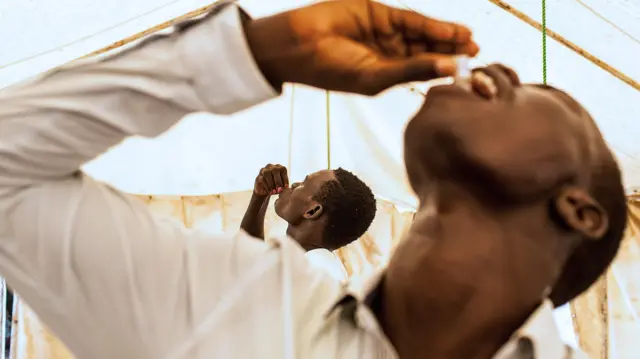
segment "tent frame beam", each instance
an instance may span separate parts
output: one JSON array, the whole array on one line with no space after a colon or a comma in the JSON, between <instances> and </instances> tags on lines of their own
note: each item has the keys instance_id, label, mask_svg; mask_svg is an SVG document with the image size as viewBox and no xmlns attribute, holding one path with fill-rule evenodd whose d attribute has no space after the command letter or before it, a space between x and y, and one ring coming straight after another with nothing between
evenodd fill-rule
<instances>
[{"instance_id":1,"label":"tent frame beam","mask_svg":"<svg viewBox=\"0 0 640 359\"><path fill-rule=\"evenodd\" d=\"M555 32L546 27L546 35L550 37L558 42L612 75L635 89L640 91L640 83L625 74L594 55ZM524 13L516 9L512 6L502 0L487 0L490 2L506 11L531 26L542 32L543 28L542 24L536 21Z\"/></svg>"}]
</instances>

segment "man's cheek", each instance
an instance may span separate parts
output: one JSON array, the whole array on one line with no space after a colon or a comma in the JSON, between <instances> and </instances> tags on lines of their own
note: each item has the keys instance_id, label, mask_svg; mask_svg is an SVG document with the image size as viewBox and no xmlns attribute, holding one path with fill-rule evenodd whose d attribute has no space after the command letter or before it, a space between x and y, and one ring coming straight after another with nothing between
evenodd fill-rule
<instances>
[{"instance_id":1,"label":"man's cheek","mask_svg":"<svg viewBox=\"0 0 640 359\"><path fill-rule=\"evenodd\" d=\"M542 196L546 196L561 183L570 181L574 178L576 170L571 163L555 156L547 156L530 148L518 154L519 150L513 149L512 156L493 157L490 161L485 161L484 166L491 180L490 187L501 193L507 199L515 201L527 201L534 200Z\"/></svg>"}]
</instances>

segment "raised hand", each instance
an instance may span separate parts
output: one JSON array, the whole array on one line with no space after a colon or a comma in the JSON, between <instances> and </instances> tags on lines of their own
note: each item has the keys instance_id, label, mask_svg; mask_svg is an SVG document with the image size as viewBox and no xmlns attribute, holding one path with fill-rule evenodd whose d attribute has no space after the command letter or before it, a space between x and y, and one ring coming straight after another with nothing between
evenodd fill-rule
<instances>
[{"instance_id":1,"label":"raised hand","mask_svg":"<svg viewBox=\"0 0 640 359\"><path fill-rule=\"evenodd\" d=\"M261 196L267 196L281 193L283 189L289 187L289 181L286 167L278 164L269 164L261 169L255 181L254 188L254 194Z\"/></svg>"},{"instance_id":2,"label":"raised hand","mask_svg":"<svg viewBox=\"0 0 640 359\"><path fill-rule=\"evenodd\" d=\"M323 2L261 19L249 20L244 24L249 45L260 68L267 79L277 88L285 82L301 83L325 89L372 95L398 84L415 81L422 81L454 75L456 67L453 55L475 56L479 50L469 29L463 26L429 18L412 11L398 9L367 0L338 0Z\"/></svg>"}]
</instances>

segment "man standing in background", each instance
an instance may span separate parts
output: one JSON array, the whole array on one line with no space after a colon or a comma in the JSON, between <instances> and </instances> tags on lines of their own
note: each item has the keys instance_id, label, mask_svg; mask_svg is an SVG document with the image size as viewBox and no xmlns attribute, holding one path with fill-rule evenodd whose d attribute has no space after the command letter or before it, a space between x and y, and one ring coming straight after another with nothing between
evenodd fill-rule
<instances>
[{"instance_id":1,"label":"man standing in background","mask_svg":"<svg viewBox=\"0 0 640 359\"><path fill-rule=\"evenodd\" d=\"M347 274L339 258L332 252L353 242L366 232L374 219L376 211L376 200L370 188L354 174L341 168L333 170L321 170L306 176L303 181L289 185L288 171L285 166L269 164L261 169L255 181L253 193L240 227L253 237L265 239L264 228L265 215L272 195L279 195L274 204L277 215L288 223L287 234L297 242L306 252L306 257L313 263L338 280L343 281L347 279Z\"/></svg>"}]
</instances>

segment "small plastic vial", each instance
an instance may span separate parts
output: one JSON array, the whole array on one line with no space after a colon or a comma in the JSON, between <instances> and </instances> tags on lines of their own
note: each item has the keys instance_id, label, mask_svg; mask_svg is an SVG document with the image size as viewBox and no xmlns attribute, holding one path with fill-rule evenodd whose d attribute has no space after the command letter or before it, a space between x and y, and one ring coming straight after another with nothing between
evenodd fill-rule
<instances>
[{"instance_id":1,"label":"small plastic vial","mask_svg":"<svg viewBox=\"0 0 640 359\"><path fill-rule=\"evenodd\" d=\"M471 77L471 70L469 64L469 57L465 56L459 56L456 58L457 68L457 73L455 77L458 79L467 79Z\"/></svg>"}]
</instances>

